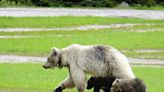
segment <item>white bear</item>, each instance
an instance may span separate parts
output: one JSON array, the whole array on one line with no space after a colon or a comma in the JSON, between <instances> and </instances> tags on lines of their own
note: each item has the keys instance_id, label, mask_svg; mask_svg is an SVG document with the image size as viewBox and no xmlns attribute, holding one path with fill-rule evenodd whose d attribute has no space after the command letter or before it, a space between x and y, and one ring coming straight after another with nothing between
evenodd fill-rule
<instances>
[{"instance_id":1,"label":"white bear","mask_svg":"<svg viewBox=\"0 0 164 92\"><path fill-rule=\"evenodd\" d=\"M92 45L84 46L76 44L74 44L62 49L54 48L52 50L48 57L47 61L43 66L45 69L57 67L58 66L59 68L66 67L68 68L69 72L69 74L67 78L61 83L60 84L55 91L56 92L60 92L64 89L67 88L71 88L75 86L77 87L78 91L79 92L84 92L86 85L86 72L95 76L106 77L106 76L120 78L135 78L131 68L127 59L123 54L114 48L110 46L98 45Z\"/></svg>"}]
</instances>

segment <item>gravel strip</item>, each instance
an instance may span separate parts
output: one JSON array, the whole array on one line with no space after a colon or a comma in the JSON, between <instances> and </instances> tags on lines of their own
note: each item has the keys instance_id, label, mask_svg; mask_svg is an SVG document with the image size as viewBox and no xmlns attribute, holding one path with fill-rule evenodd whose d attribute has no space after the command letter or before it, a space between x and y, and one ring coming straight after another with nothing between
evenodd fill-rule
<instances>
[{"instance_id":1,"label":"gravel strip","mask_svg":"<svg viewBox=\"0 0 164 92\"><path fill-rule=\"evenodd\" d=\"M0 36L0 39L9 38L36 38L36 36Z\"/></svg>"},{"instance_id":2,"label":"gravel strip","mask_svg":"<svg viewBox=\"0 0 164 92\"><path fill-rule=\"evenodd\" d=\"M111 9L107 8L101 9L83 9L67 8L0 8L0 16L9 16L18 17L39 16L93 16L110 17L131 17L135 18L152 19L164 19L164 11L162 10L131 10L115 9Z\"/></svg>"},{"instance_id":3,"label":"gravel strip","mask_svg":"<svg viewBox=\"0 0 164 92\"><path fill-rule=\"evenodd\" d=\"M160 66L164 66L164 60L148 59L139 59L131 58L129 57L128 59L130 63L130 64L135 65L153 65Z\"/></svg>"},{"instance_id":4,"label":"gravel strip","mask_svg":"<svg viewBox=\"0 0 164 92\"><path fill-rule=\"evenodd\" d=\"M144 23L145 24L141 23L126 23L124 24L117 24L103 25L92 25L78 26L70 27L56 28L0 28L0 32L4 32L3 31L7 32L11 32L24 31L56 31L54 30L59 31L65 30L63 31L78 30L86 30L93 29L97 30L98 29L113 28L129 27L130 27L142 25L150 26L153 25L158 25L154 23L155 24L151 23L153 24L147 23L148 24ZM140 33L141 31L141 30L138 30ZM143 29L142 32L145 32L144 31ZM162 24L158 24L161 25L162 27ZM150 30L153 31L153 29ZM132 30L130 31L135 31L133 30ZM161 29L162 30L164 30L164 29ZM159 29L157 29L159 30L161 30Z\"/></svg>"},{"instance_id":5,"label":"gravel strip","mask_svg":"<svg viewBox=\"0 0 164 92\"><path fill-rule=\"evenodd\" d=\"M24 63L29 62L33 63L38 62L45 62L46 61L46 57L38 57L28 56L24 56L10 55L0 55L0 63Z\"/></svg>"},{"instance_id":6,"label":"gravel strip","mask_svg":"<svg viewBox=\"0 0 164 92\"><path fill-rule=\"evenodd\" d=\"M159 52L164 53L164 49L137 49L139 50L134 50L135 52L140 53L148 53Z\"/></svg>"},{"instance_id":7,"label":"gravel strip","mask_svg":"<svg viewBox=\"0 0 164 92\"><path fill-rule=\"evenodd\" d=\"M42 62L46 62L46 59L48 58L44 57L40 57L28 56L24 56L10 55L0 55L0 63L24 63L28 62L33 63ZM148 59L137 59L128 57L128 59L131 65L153 65L160 66L164 66L164 61L162 60Z\"/></svg>"}]
</instances>

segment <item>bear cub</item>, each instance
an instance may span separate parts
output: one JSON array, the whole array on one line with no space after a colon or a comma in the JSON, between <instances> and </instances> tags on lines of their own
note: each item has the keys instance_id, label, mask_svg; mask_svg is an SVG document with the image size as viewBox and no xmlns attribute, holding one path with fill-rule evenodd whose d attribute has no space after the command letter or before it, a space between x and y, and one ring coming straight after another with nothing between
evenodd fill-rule
<instances>
[{"instance_id":1,"label":"bear cub","mask_svg":"<svg viewBox=\"0 0 164 92\"><path fill-rule=\"evenodd\" d=\"M88 80L87 85L87 89L89 89L94 88L94 92L99 92L101 88L103 90L105 91L103 92L147 92L146 90L146 86L143 80L139 79L140 78L128 79L125 78L121 79L117 79L114 77L92 77Z\"/></svg>"},{"instance_id":2,"label":"bear cub","mask_svg":"<svg viewBox=\"0 0 164 92\"><path fill-rule=\"evenodd\" d=\"M146 90L146 86L143 80L142 80L138 78L133 78L135 79L116 79L113 83L111 88L111 92L148 92Z\"/></svg>"},{"instance_id":3,"label":"bear cub","mask_svg":"<svg viewBox=\"0 0 164 92\"><path fill-rule=\"evenodd\" d=\"M101 89L105 91L103 92L110 92L110 87L111 89L112 84L115 80L117 78L113 77L92 77L88 80L87 85L87 89L89 89L94 88L94 92L99 92L100 90Z\"/></svg>"}]
</instances>

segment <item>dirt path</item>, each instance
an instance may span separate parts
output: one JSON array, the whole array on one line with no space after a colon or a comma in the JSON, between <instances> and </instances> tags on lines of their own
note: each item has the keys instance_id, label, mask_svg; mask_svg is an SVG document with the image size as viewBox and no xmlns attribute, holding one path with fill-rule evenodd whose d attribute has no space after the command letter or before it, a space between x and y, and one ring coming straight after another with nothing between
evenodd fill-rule
<instances>
[{"instance_id":1,"label":"dirt path","mask_svg":"<svg viewBox=\"0 0 164 92\"><path fill-rule=\"evenodd\" d=\"M42 62L46 61L46 57L38 57L28 56L24 56L10 55L0 55L0 63L20 63L31 62L35 63L36 62Z\"/></svg>"},{"instance_id":2,"label":"dirt path","mask_svg":"<svg viewBox=\"0 0 164 92\"><path fill-rule=\"evenodd\" d=\"M128 27L130 27L140 25L157 25L155 24L147 24L137 23L139 24L135 23L130 23L132 24L127 23L125 24L117 24L103 25L90 25L80 26L68 27L64 27L60 28L62 27L58 28L0 28L0 32L3 31L8 32L23 31L46 31L44 30L48 31L59 30L64 30L68 31L73 30L82 30L97 29L112 28Z\"/></svg>"},{"instance_id":3,"label":"dirt path","mask_svg":"<svg viewBox=\"0 0 164 92\"><path fill-rule=\"evenodd\" d=\"M17 17L34 16L94 16L111 17L131 17L147 19L164 19L164 11L162 10L129 10L113 9L106 8L104 9L83 9L67 8L0 8L0 16L12 16Z\"/></svg>"},{"instance_id":4,"label":"dirt path","mask_svg":"<svg viewBox=\"0 0 164 92\"><path fill-rule=\"evenodd\" d=\"M38 57L28 56L24 56L10 55L0 55L0 63L23 63L27 62L34 63L41 62L45 62L47 58L45 57ZM129 61L131 65L147 65L160 66L164 66L164 60L160 60L150 59L152 60L148 59L150 60L146 59L142 59L128 58Z\"/></svg>"},{"instance_id":5,"label":"dirt path","mask_svg":"<svg viewBox=\"0 0 164 92\"><path fill-rule=\"evenodd\" d=\"M150 59L137 59L128 57L128 59L130 63L130 64L135 65L153 65L160 66L164 66L164 60Z\"/></svg>"},{"instance_id":6,"label":"dirt path","mask_svg":"<svg viewBox=\"0 0 164 92\"><path fill-rule=\"evenodd\" d=\"M101 29L109 28L107 29L112 28L117 28L130 27L143 25L147 26L158 25L156 24L158 23L127 23L123 24L117 24L103 25L91 25L77 26L69 27L51 28L0 28L0 32L5 31L5 32L9 32L24 31L56 31L54 30L60 31L58 30L63 31L78 30L85 30L96 29L94 30ZM145 30L147 29L141 30L135 30L138 32L154 31L164 31L164 29L160 28L162 29L151 29ZM159 25L163 26L162 25L164 24L158 24ZM128 30L131 31L136 31L134 30Z\"/></svg>"}]
</instances>

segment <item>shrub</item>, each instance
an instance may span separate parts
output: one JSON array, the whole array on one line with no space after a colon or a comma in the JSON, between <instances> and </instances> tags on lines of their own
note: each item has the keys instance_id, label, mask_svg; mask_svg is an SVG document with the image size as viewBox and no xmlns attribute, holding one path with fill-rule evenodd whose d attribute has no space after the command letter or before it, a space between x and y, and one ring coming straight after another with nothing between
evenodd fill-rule
<instances>
[{"instance_id":1,"label":"shrub","mask_svg":"<svg viewBox=\"0 0 164 92\"><path fill-rule=\"evenodd\" d=\"M134 6L144 6L149 7L153 6L157 4L162 5L164 5L164 0L0 0L0 6L18 6L23 5L30 6L32 5L39 6L52 7L50 6L59 7L68 7L77 6L92 7L114 7L121 3L122 1L123 3L123 1L128 3L129 5Z\"/></svg>"},{"instance_id":2,"label":"shrub","mask_svg":"<svg viewBox=\"0 0 164 92\"><path fill-rule=\"evenodd\" d=\"M108 0L83 0L80 5L82 6L93 7L109 7L109 5Z\"/></svg>"},{"instance_id":3,"label":"shrub","mask_svg":"<svg viewBox=\"0 0 164 92\"><path fill-rule=\"evenodd\" d=\"M119 2L119 3L124 1L133 6L136 5L148 6L152 6L156 5L156 1L154 0L118 0Z\"/></svg>"},{"instance_id":4,"label":"shrub","mask_svg":"<svg viewBox=\"0 0 164 92\"><path fill-rule=\"evenodd\" d=\"M164 0L156 0L156 3L162 6L164 6Z\"/></svg>"}]
</instances>

